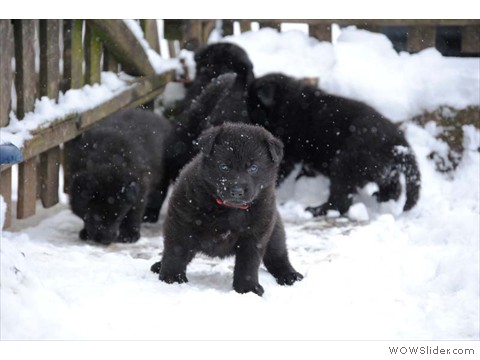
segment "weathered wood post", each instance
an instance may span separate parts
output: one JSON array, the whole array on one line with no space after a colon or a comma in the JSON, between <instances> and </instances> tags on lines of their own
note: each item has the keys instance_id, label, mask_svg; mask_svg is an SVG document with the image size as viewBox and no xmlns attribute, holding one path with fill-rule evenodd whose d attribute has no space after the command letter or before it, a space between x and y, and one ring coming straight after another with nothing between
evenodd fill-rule
<instances>
[{"instance_id":1,"label":"weathered wood post","mask_svg":"<svg viewBox=\"0 0 480 360\"><path fill-rule=\"evenodd\" d=\"M83 53L82 32L84 21L82 20L64 20L63 29L64 51L63 59L64 61L64 91L71 89L77 89L83 87L84 79L82 66L83 62ZM64 143L62 162L64 173L64 192L68 194L69 184L69 171L66 159L67 161L72 144L70 140Z\"/></svg>"},{"instance_id":2,"label":"weathered wood post","mask_svg":"<svg viewBox=\"0 0 480 360\"><path fill-rule=\"evenodd\" d=\"M15 78L15 84L17 95L17 119L23 119L26 113L33 111L36 94L35 53L34 49L35 39L35 28L36 20L14 20L14 26L15 48L15 61L16 65ZM19 172L17 210L17 218L22 219L26 218L35 214L36 209L37 189L37 157L33 157L19 164Z\"/></svg>"},{"instance_id":3,"label":"weathered wood post","mask_svg":"<svg viewBox=\"0 0 480 360\"><path fill-rule=\"evenodd\" d=\"M2 79L0 82L0 126L6 126L9 122L9 113L11 109L11 105L12 75L11 62L13 55L13 29L10 20L0 20L0 79ZM0 194L3 198L7 206L7 208L4 219L3 227L6 228L11 225L12 203L11 193L12 191L12 175L11 168L8 168L0 173Z\"/></svg>"},{"instance_id":4,"label":"weathered wood post","mask_svg":"<svg viewBox=\"0 0 480 360\"><path fill-rule=\"evenodd\" d=\"M40 20L40 32L39 36L40 42L40 95L45 96L56 100L58 99L60 79L59 74L59 67L60 55L59 42L60 20ZM45 208L49 208L58 203L59 199L58 195L59 185L60 151L60 147L56 146L48 150L40 155L40 174L41 190L40 195L42 203Z\"/></svg>"}]
</instances>

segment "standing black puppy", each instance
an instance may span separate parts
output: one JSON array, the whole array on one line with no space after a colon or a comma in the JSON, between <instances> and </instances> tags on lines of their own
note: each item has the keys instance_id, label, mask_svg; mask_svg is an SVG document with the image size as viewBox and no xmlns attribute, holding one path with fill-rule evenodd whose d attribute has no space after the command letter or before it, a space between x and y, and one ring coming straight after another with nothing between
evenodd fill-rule
<instances>
[{"instance_id":1,"label":"standing black puppy","mask_svg":"<svg viewBox=\"0 0 480 360\"><path fill-rule=\"evenodd\" d=\"M282 74L271 74L254 80L250 89L248 98L249 112L252 122L262 125L275 135L282 139L285 145L285 155L282 170L283 177L292 170L295 163L303 162L303 164L328 176L331 180L330 195L327 202L319 206L306 209L316 216L326 214L329 209L345 213L352 203L352 195L371 181L378 185L378 191L374 194L379 201L397 200L401 193L401 174L405 176L406 200L404 210L410 210L418 201L420 186L420 175L414 154L401 130L395 125L366 104L352 100L324 93L320 89L302 83Z\"/></svg>"},{"instance_id":2,"label":"standing black puppy","mask_svg":"<svg viewBox=\"0 0 480 360\"><path fill-rule=\"evenodd\" d=\"M69 180L69 194L72 211L84 221L84 227L80 233L80 238L93 240L105 244L117 241L122 242L135 242L140 236L140 226L142 221L154 222L158 220L159 212L169 186L169 180L166 175L165 150L168 146L173 130L171 124L165 119L148 111L138 110L126 110L115 113L74 140L67 154L67 164Z\"/></svg>"},{"instance_id":3,"label":"standing black puppy","mask_svg":"<svg viewBox=\"0 0 480 360\"><path fill-rule=\"evenodd\" d=\"M275 184L277 171L282 155L282 143L261 127L243 124L227 124L209 129L199 140L201 151L181 172L171 197L164 226L164 249L162 261L152 265L152 271L159 272L160 280L170 283L180 283L187 282L186 267L198 251L213 257L223 257L235 255L236 259L234 271L233 288L240 293L253 292L259 295L263 295L263 289L258 280L258 271L262 259L267 269L276 279L279 284L290 285L304 277L291 266L288 256L283 225L276 207L275 192Z\"/></svg>"}]
</instances>

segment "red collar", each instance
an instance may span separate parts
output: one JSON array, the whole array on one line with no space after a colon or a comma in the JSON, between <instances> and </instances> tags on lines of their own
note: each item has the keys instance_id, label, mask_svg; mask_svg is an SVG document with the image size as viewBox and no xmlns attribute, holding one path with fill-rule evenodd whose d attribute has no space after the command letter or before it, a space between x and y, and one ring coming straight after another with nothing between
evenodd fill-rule
<instances>
[{"instance_id":1,"label":"red collar","mask_svg":"<svg viewBox=\"0 0 480 360\"><path fill-rule=\"evenodd\" d=\"M248 210L250 206L251 205L236 205L228 203L223 202L221 199L217 198L216 197L216 202L219 206L220 205L233 208L244 210Z\"/></svg>"}]
</instances>

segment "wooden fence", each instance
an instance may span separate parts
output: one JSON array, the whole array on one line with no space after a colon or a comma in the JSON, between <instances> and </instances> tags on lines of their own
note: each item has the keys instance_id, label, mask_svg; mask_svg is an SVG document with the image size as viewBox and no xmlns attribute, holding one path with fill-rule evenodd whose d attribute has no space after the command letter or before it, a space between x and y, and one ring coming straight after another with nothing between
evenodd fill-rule
<instances>
[{"instance_id":1,"label":"wooden fence","mask_svg":"<svg viewBox=\"0 0 480 360\"><path fill-rule=\"evenodd\" d=\"M25 161L18 165L18 191L16 215L20 220L34 215L38 197L44 207L50 207L58 203L59 169L62 160L62 149L69 146L69 141L98 121L121 108L141 106L152 107L152 100L162 92L167 82L175 80L173 72L157 76L144 49L122 20L0 20L0 127L8 126L10 111L15 108L16 117L21 120L29 112L33 111L35 99L45 96L56 100L60 91L79 88L86 84L99 83L102 69L117 72L121 70L134 76L131 86L110 100L90 110L59 119L46 128L32 132L33 137L25 143L22 149ZM331 41L331 27L333 23L343 26L352 25L374 31L385 31L392 27L403 27L406 31L406 50L414 52L436 45L436 34L439 27L458 27L461 34L461 54L468 56L478 56L480 52L480 20L224 20L220 22L206 18L205 20L164 20L164 37L168 45L168 56L176 57L180 48L194 50L206 42L213 29L221 29L224 36L233 34L234 23L237 22L241 32L249 31L255 21L260 28L271 27L279 30L282 23L304 23L308 25L309 35L323 41ZM8 206L4 227L10 226L12 211L12 179L11 166L3 165L0 169L0 192ZM154 51L161 52L156 20L139 20L146 39ZM12 84L16 90L12 100ZM13 61L15 71L11 71ZM14 98L17 103L12 107Z\"/></svg>"},{"instance_id":2,"label":"wooden fence","mask_svg":"<svg viewBox=\"0 0 480 360\"><path fill-rule=\"evenodd\" d=\"M354 25L359 28L377 32L383 32L389 37L392 31L404 32L406 44L403 50L411 52L416 52L429 47L436 47L443 30L450 28L458 32L459 43L459 54L467 56L478 56L480 52L480 20L474 19L464 19L458 20L452 19L440 20L442 19L431 20L425 19L421 20L407 19L409 20L391 19L385 20L377 19L367 20L363 19L355 20L339 19L335 20L319 19L311 20L299 19L238 19L222 20L222 30L224 36L233 34L234 23L237 22L241 32L251 31L252 23L257 23L260 28L270 27L279 30L284 23L297 23L308 24L308 35L323 41L331 41L331 28L333 23L342 26ZM165 20L165 38L171 40L179 40L183 47L193 50L206 41L211 31L215 26L215 20Z\"/></svg>"},{"instance_id":3,"label":"wooden fence","mask_svg":"<svg viewBox=\"0 0 480 360\"><path fill-rule=\"evenodd\" d=\"M42 204L46 209L58 203L59 173L62 156L62 148L69 146L68 142L93 124L121 108L135 107L149 103L162 92L167 82L173 80L174 76L172 72L160 75L156 74L143 47L124 22L119 20L0 20L0 127L8 126L10 111L15 108L16 117L21 121L27 113L33 111L35 99L45 96L57 100L59 92L81 87L86 84L99 83L102 69L116 72L120 70L135 76L128 88L109 100L87 111L73 114L61 119L56 119L50 126L32 132L32 138L26 141L22 149L25 161L18 165L18 192L16 214L17 218L22 219L32 216L36 210L37 198L40 198ZM12 187L11 166L2 164L0 178L0 192L7 205L4 227L8 227L11 221L12 205L11 197ZM156 32L156 21L146 20L141 22L148 41L155 40L153 36ZM12 102L12 84L15 88L16 107ZM11 71L13 60L15 71Z\"/></svg>"}]
</instances>

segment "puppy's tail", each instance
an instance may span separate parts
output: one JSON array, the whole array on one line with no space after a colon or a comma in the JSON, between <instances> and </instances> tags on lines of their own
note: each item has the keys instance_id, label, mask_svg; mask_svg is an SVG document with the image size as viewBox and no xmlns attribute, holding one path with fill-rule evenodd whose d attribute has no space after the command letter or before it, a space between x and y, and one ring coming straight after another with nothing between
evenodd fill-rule
<instances>
[{"instance_id":1,"label":"puppy's tail","mask_svg":"<svg viewBox=\"0 0 480 360\"><path fill-rule=\"evenodd\" d=\"M419 198L420 192L421 176L416 160L415 156L411 148L404 146L396 146L394 149L394 156L395 162L399 168L400 172L404 174L405 178L406 194L406 201L403 210L407 211L414 207L417 202Z\"/></svg>"}]
</instances>

